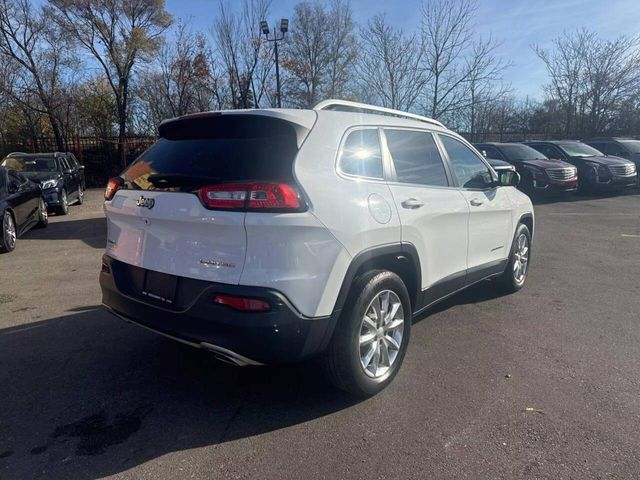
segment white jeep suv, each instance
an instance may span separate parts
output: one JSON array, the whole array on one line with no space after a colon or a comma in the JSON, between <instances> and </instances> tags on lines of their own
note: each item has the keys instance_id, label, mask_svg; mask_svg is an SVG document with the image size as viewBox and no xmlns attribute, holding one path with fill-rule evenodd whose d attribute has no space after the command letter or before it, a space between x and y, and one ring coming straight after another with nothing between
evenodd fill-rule
<instances>
[{"instance_id":1,"label":"white jeep suv","mask_svg":"<svg viewBox=\"0 0 640 480\"><path fill-rule=\"evenodd\" d=\"M438 301L485 278L496 277L496 284L512 292L521 288L527 277L534 223L533 207L528 197L514 188L519 178L516 172L496 173L470 144L435 120L384 108L330 99L309 110L279 109L238 110L195 114L165 121L159 127L159 140L116 178L110 180L104 196L109 234L100 276L104 304L114 314L175 339L213 352L217 357L237 365L258 365L297 361L321 354L332 382L357 395L373 395L390 383L400 367L409 341L412 320Z\"/></svg>"}]
</instances>

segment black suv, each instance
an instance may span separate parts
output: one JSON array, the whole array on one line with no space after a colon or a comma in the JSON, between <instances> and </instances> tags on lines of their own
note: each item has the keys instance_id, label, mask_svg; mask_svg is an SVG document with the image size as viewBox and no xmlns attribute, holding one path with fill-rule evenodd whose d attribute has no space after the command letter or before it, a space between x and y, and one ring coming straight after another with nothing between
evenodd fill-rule
<instances>
[{"instance_id":1,"label":"black suv","mask_svg":"<svg viewBox=\"0 0 640 480\"><path fill-rule=\"evenodd\" d=\"M610 157L583 142L572 140L557 140L553 141L530 141L525 144L541 152L548 158L562 160L577 167L579 188L582 191L621 188L635 185L637 181L636 165L631 161L616 157Z\"/></svg>"},{"instance_id":2,"label":"black suv","mask_svg":"<svg viewBox=\"0 0 640 480\"><path fill-rule=\"evenodd\" d=\"M85 185L84 178L84 166L80 165L74 155L69 152L65 153L59 152L30 154L18 152L14 152L5 157L0 165L7 168L13 169L33 181L39 184L44 194L45 200L49 209L63 215L68 213L69 205L75 203L82 205Z\"/></svg>"},{"instance_id":3,"label":"black suv","mask_svg":"<svg viewBox=\"0 0 640 480\"><path fill-rule=\"evenodd\" d=\"M630 138L616 137L600 137L587 140L584 142L609 156L614 156L624 158L633 161L636 165L636 169L640 168L640 140Z\"/></svg>"}]
</instances>

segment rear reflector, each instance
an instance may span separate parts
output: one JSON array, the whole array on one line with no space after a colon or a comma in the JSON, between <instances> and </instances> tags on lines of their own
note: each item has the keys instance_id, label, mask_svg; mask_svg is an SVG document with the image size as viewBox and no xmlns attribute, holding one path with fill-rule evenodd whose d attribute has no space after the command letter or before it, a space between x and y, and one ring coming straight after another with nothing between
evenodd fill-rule
<instances>
[{"instance_id":1,"label":"rear reflector","mask_svg":"<svg viewBox=\"0 0 640 480\"><path fill-rule=\"evenodd\" d=\"M197 191L204 206L210 209L268 210L290 210L299 211L303 205L295 188L285 183L271 182L250 182L244 183L215 184L203 187Z\"/></svg>"},{"instance_id":2,"label":"rear reflector","mask_svg":"<svg viewBox=\"0 0 640 480\"><path fill-rule=\"evenodd\" d=\"M254 298L225 295L217 295L213 301L218 304L228 306L236 310L245 311L261 312L270 310L270 304L263 300Z\"/></svg>"},{"instance_id":3,"label":"rear reflector","mask_svg":"<svg viewBox=\"0 0 640 480\"><path fill-rule=\"evenodd\" d=\"M110 178L108 182L106 187L104 196L105 200L109 201L113 199L114 196L120 185L120 179L116 177L112 177L114 178Z\"/></svg>"}]
</instances>

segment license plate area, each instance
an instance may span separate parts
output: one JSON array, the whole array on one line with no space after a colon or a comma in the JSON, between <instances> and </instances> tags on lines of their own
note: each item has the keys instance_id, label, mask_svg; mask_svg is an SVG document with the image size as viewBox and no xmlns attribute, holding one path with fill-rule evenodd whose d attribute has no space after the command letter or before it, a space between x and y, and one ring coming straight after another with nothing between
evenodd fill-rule
<instances>
[{"instance_id":1,"label":"license plate area","mask_svg":"<svg viewBox=\"0 0 640 480\"><path fill-rule=\"evenodd\" d=\"M144 286L140 294L158 303L169 305L174 305L176 294L178 276L147 270L145 272Z\"/></svg>"}]
</instances>

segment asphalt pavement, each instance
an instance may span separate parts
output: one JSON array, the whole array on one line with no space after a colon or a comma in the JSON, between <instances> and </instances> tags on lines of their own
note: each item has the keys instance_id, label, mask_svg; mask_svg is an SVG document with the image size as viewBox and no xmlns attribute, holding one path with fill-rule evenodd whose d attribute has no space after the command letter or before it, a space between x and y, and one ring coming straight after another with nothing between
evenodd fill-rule
<instances>
[{"instance_id":1,"label":"asphalt pavement","mask_svg":"<svg viewBox=\"0 0 640 480\"><path fill-rule=\"evenodd\" d=\"M634 479L640 477L640 192L536 204L537 221L529 281L521 292L507 296L496 295L491 282L483 282L435 307L414 325L410 347L402 369L390 387L374 398L359 402L328 386L315 365L240 369L217 362L211 354L192 349L116 319L101 308L98 274L106 233L100 190L89 190L84 205L71 207L70 216L51 217L49 228L26 233L12 254L0 255L0 479L186 478L235 479L365 478L370 479Z\"/></svg>"}]
</instances>

